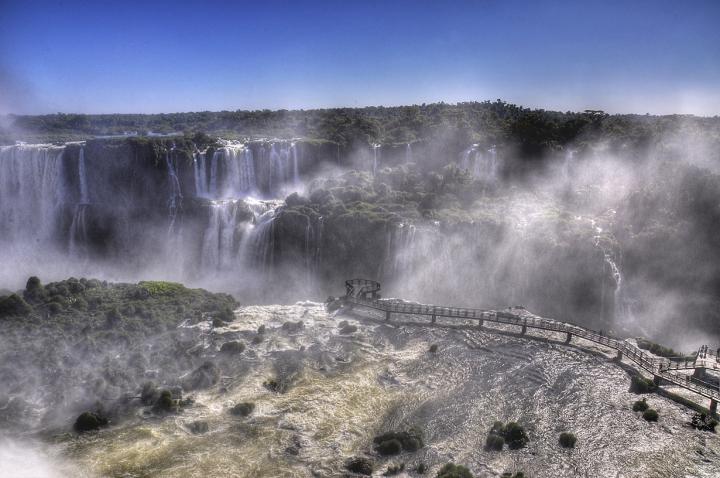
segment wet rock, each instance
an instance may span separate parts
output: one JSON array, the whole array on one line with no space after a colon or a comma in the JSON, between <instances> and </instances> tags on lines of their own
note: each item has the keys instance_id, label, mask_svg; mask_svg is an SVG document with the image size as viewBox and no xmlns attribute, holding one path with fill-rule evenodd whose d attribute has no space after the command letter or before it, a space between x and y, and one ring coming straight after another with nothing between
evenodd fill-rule
<instances>
[{"instance_id":1,"label":"wet rock","mask_svg":"<svg viewBox=\"0 0 720 478\"><path fill-rule=\"evenodd\" d=\"M350 472L358 474L367 476L371 476L373 471L373 466L372 462L368 459L363 457L354 457L346 462L345 467Z\"/></svg>"},{"instance_id":2,"label":"wet rock","mask_svg":"<svg viewBox=\"0 0 720 478\"><path fill-rule=\"evenodd\" d=\"M338 332L342 335L350 335L354 333L358 330L357 326L345 323L347 324L343 326L342 326Z\"/></svg>"},{"instance_id":3,"label":"wet rock","mask_svg":"<svg viewBox=\"0 0 720 478\"><path fill-rule=\"evenodd\" d=\"M253 412L255 408L255 404L251 402L242 402L237 404L230 409L230 412L232 415L245 417L249 416Z\"/></svg>"},{"instance_id":4,"label":"wet rock","mask_svg":"<svg viewBox=\"0 0 720 478\"><path fill-rule=\"evenodd\" d=\"M215 385L219 382L220 376L220 370L213 362L207 361L187 376L183 382L183 388L186 390L190 390L205 389Z\"/></svg>"},{"instance_id":5,"label":"wet rock","mask_svg":"<svg viewBox=\"0 0 720 478\"><path fill-rule=\"evenodd\" d=\"M202 420L198 420L200 421L195 421L188 424L188 430L192 433L197 435L207 433L209 430L209 426L207 422Z\"/></svg>"},{"instance_id":6,"label":"wet rock","mask_svg":"<svg viewBox=\"0 0 720 478\"><path fill-rule=\"evenodd\" d=\"M283 322L282 329L288 332L298 332L304 329L304 323L301 321L294 322L290 321L288 321L284 323Z\"/></svg>"},{"instance_id":7,"label":"wet rock","mask_svg":"<svg viewBox=\"0 0 720 478\"><path fill-rule=\"evenodd\" d=\"M220 351L221 353L230 355L231 354L238 354L242 353L245 349L244 343L237 341L229 341L221 345Z\"/></svg>"}]
</instances>

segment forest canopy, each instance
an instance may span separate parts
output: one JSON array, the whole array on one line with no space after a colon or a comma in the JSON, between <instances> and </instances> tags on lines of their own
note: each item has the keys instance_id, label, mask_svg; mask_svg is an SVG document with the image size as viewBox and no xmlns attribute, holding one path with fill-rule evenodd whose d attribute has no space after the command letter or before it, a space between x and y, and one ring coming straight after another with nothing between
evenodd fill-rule
<instances>
[{"instance_id":1,"label":"forest canopy","mask_svg":"<svg viewBox=\"0 0 720 478\"><path fill-rule=\"evenodd\" d=\"M108 135L196 134L200 132L232 139L260 137L297 138L331 141L342 147L364 146L375 143L388 144L404 144L431 138L441 138L446 142L466 146L473 143L512 145L523 156L534 156L570 145L582 145L601 140L612 140L619 147L639 148L652 143L669 133L701 131L705 139L720 145L720 118L683 115L656 116L646 115L610 115L598 110L586 110L582 112L561 112L527 108L499 100L494 101L468 102L453 104L439 103L391 107L344 108L303 110L277 110L198 112L159 114L106 114L90 115L61 113L35 116L9 115L0 119L0 142L11 143L17 140L34 141L58 141L79 140Z\"/></svg>"}]
</instances>

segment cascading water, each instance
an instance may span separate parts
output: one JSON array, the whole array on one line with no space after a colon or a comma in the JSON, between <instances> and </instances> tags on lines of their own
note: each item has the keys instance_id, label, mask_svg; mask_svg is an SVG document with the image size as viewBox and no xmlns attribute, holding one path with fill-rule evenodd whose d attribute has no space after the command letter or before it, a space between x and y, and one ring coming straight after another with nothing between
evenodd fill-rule
<instances>
[{"instance_id":1,"label":"cascading water","mask_svg":"<svg viewBox=\"0 0 720 478\"><path fill-rule=\"evenodd\" d=\"M576 150L568 149L565 155L562 167L562 176L566 183L570 181L571 173L574 163Z\"/></svg>"},{"instance_id":2,"label":"cascading water","mask_svg":"<svg viewBox=\"0 0 720 478\"><path fill-rule=\"evenodd\" d=\"M20 246L40 243L44 246L50 245L59 233L61 213L67 205L66 186L63 181L64 147L49 145L17 145L0 147L0 222L3 232L1 240Z\"/></svg>"},{"instance_id":3,"label":"cascading water","mask_svg":"<svg viewBox=\"0 0 720 478\"><path fill-rule=\"evenodd\" d=\"M378 164L378 151L382 145L378 144L372 144L373 156L373 160L372 171L373 175L375 175L377 170Z\"/></svg>"},{"instance_id":4,"label":"cascading water","mask_svg":"<svg viewBox=\"0 0 720 478\"><path fill-rule=\"evenodd\" d=\"M598 225L596 219L589 219L594 234L593 238L595 247L601 250L603 255L604 267L608 268L614 280L615 284L613 292L613 316L616 323L632 325L644 333L646 333L644 329L636 322L632 309L632 305L624 286L623 276L612 248L607 243L607 238L603 236L604 232L602 227ZM610 209L609 214L615 216L615 211Z\"/></svg>"},{"instance_id":5,"label":"cascading water","mask_svg":"<svg viewBox=\"0 0 720 478\"><path fill-rule=\"evenodd\" d=\"M218 170L218 162L222 155L222 151L214 151L211 159L210 172L210 176L208 189L208 193L210 197L217 197L218 191L217 192Z\"/></svg>"},{"instance_id":6,"label":"cascading water","mask_svg":"<svg viewBox=\"0 0 720 478\"><path fill-rule=\"evenodd\" d=\"M237 214L237 201L212 201L210 209L210 219L203 238L201 261L201 266L204 272L225 268L230 268L236 264L235 257L236 257L235 236L238 225Z\"/></svg>"},{"instance_id":7,"label":"cascading water","mask_svg":"<svg viewBox=\"0 0 720 478\"><path fill-rule=\"evenodd\" d=\"M220 270L232 270L236 268L251 269L261 272L272 265L272 225L277 209L283 201L262 201L251 198L243 200L236 199L230 200L213 200L210 205L210 215L207 226L203 235L201 255L201 267L204 272L210 272ZM247 206L253 214L252 221L243 220L243 216L239 214L240 205Z\"/></svg>"},{"instance_id":8,"label":"cascading water","mask_svg":"<svg viewBox=\"0 0 720 478\"><path fill-rule=\"evenodd\" d=\"M463 152L462 158L460 163L460 167L470 172L473 178L489 183L493 183L497 180L498 172L498 167L497 152L495 146L483 151L478 144L475 144Z\"/></svg>"},{"instance_id":9,"label":"cascading water","mask_svg":"<svg viewBox=\"0 0 720 478\"><path fill-rule=\"evenodd\" d=\"M84 145L80 147L78 158L78 181L80 193L80 202L76 205L72 223L70 227L69 242L69 251L70 255L76 258L87 257L87 238L88 240L87 229L86 212L90 202L87 181L87 177L84 150Z\"/></svg>"},{"instance_id":10,"label":"cascading water","mask_svg":"<svg viewBox=\"0 0 720 478\"><path fill-rule=\"evenodd\" d=\"M171 156L172 149L166 152L165 157L168 174L169 191L168 204L169 223L168 232L171 233L174 231L178 210L181 206L182 196L181 187L173 159Z\"/></svg>"},{"instance_id":11,"label":"cascading water","mask_svg":"<svg viewBox=\"0 0 720 478\"><path fill-rule=\"evenodd\" d=\"M79 152L78 167L78 171L80 191L80 204L89 204L89 197L87 181L86 168L84 152L84 146L81 146Z\"/></svg>"},{"instance_id":12,"label":"cascading water","mask_svg":"<svg viewBox=\"0 0 720 478\"><path fill-rule=\"evenodd\" d=\"M206 163L206 152L195 152L193 156L194 174L196 197L207 197L208 193L208 189Z\"/></svg>"},{"instance_id":13,"label":"cascading water","mask_svg":"<svg viewBox=\"0 0 720 478\"><path fill-rule=\"evenodd\" d=\"M293 167L293 187L297 190L300 186L300 181L298 159L298 155L297 148L295 142L292 142L290 148L291 153L292 157Z\"/></svg>"},{"instance_id":14,"label":"cascading water","mask_svg":"<svg viewBox=\"0 0 720 478\"><path fill-rule=\"evenodd\" d=\"M413 153L412 148L410 143L407 143L406 148L405 157L405 161L408 162L413 162Z\"/></svg>"},{"instance_id":15,"label":"cascading water","mask_svg":"<svg viewBox=\"0 0 720 478\"><path fill-rule=\"evenodd\" d=\"M273 232L276 209L270 209L258 216L254 227L248 237L248 241L242 250L242 260L248 266L262 273L269 272L274 263L274 241Z\"/></svg>"}]
</instances>

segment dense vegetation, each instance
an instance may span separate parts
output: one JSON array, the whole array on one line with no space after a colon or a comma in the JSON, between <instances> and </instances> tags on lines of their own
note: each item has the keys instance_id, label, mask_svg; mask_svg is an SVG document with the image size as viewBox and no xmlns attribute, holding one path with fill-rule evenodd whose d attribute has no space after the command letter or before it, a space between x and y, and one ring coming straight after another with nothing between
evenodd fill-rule
<instances>
[{"instance_id":1,"label":"dense vegetation","mask_svg":"<svg viewBox=\"0 0 720 478\"><path fill-rule=\"evenodd\" d=\"M11 140L26 138L75 139L99 135L112 135L126 132L183 133L189 134L203 132L230 137L274 136L279 137L297 137L330 140L342 146L377 144L409 143L430 138L445 138L447 144L459 144L463 148L472 143L513 145L524 156L534 156L566 144L585 144L598 139L611 138L617 148L625 147L642 148L669 131L682 127L711 129L716 142L720 134L720 119L677 116L608 115L601 111L561 112L531 109L497 100L452 104L440 103L393 107L342 108L313 110L243 111L200 112L144 115L136 114L109 114L99 115L61 114L34 116L10 115L4 123L11 124L0 132L0 139Z\"/></svg>"},{"instance_id":2,"label":"dense vegetation","mask_svg":"<svg viewBox=\"0 0 720 478\"><path fill-rule=\"evenodd\" d=\"M94 279L70 279L43 285L37 277L30 277L24 290L0 298L0 384L0 403L4 404L0 413L0 427L24 426L34 411L33 401L45 404L43 421L62 427L70 417L77 417L73 427L80 433L108 425L110 417L123 414L134 406L146 405L156 414L167 414L192 403L189 399L181 400L182 390L190 391L216 383L220 373L218 367L194 350L199 330L177 326L181 324L234 320L233 310L239 304L226 294L214 294L201 289L189 289L177 283L151 281L132 284L102 282Z\"/></svg>"}]
</instances>

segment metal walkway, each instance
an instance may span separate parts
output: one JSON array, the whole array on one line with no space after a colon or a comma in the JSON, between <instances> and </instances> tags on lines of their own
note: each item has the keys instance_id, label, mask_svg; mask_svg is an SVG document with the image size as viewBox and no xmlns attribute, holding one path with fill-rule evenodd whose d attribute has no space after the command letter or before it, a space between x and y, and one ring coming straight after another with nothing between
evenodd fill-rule
<instances>
[{"instance_id":1,"label":"metal walkway","mask_svg":"<svg viewBox=\"0 0 720 478\"><path fill-rule=\"evenodd\" d=\"M619 358L626 357L645 371L653 375L654 383L658 386L663 380L696 393L711 400L710 411L716 413L717 403L720 399L720 392L717 387L682 373L676 373L672 371L695 369L720 369L716 356L699 358L695 361L674 362L666 358L660 358L645 352L628 342L608 337L599 332L594 331L575 325L537 316L521 308L515 308L505 311L436 306L381 299L379 294L380 282L364 279L352 279L345 282L346 290L345 303L369 308L385 312L385 319L390 321L393 314L413 316L421 321L412 321L413 325L433 324L440 325L472 325L482 327L484 322L488 322L519 326L523 334L530 328L562 333L566 334L567 343L575 336L615 349ZM438 323L439 318L451 318L451 322Z\"/></svg>"}]
</instances>

